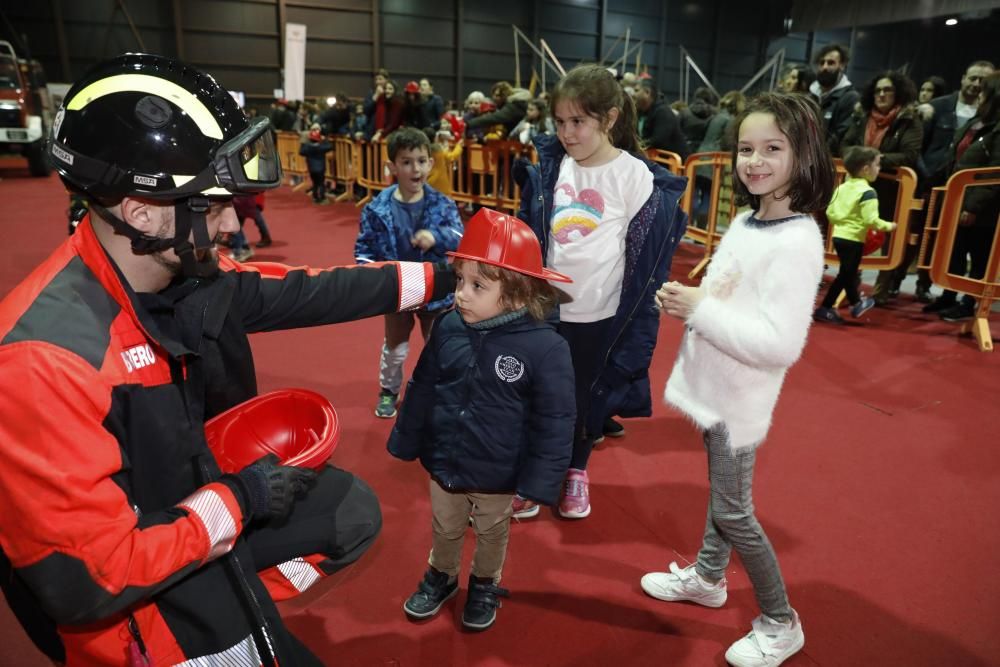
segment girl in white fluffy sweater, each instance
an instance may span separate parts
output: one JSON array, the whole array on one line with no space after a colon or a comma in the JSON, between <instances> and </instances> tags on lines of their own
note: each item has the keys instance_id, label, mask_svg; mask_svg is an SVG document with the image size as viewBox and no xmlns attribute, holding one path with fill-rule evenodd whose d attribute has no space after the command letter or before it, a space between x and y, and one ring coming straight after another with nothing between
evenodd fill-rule
<instances>
[{"instance_id":1,"label":"girl in white fluffy sweater","mask_svg":"<svg viewBox=\"0 0 1000 667\"><path fill-rule=\"evenodd\" d=\"M738 215L722 240L699 288L666 282L656 294L657 304L668 314L686 322L686 330L676 363L666 387L665 399L701 427L707 452L711 494L703 542L696 563L682 569L672 562L668 572L649 573L642 578L642 589L655 598L671 601L685 600L716 608L727 600L725 573L733 549L739 554L751 580L762 614L752 621L752 631L728 649L725 660L737 666L778 665L804 646L804 637L798 615L790 606L774 550L754 514L751 487L756 448L765 438L786 371L797 360L804 346L823 266L823 242L812 212L824 209L832 193L834 168L817 121L815 105L804 95L763 94L754 99L735 123L738 140L733 156L733 187L737 205L750 205L754 212Z\"/></svg>"}]
</instances>

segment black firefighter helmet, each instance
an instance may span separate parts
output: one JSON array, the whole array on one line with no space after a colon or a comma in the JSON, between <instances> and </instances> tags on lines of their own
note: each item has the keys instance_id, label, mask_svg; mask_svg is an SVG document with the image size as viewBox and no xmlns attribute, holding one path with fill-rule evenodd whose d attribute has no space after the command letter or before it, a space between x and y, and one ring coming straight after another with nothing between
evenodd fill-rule
<instances>
[{"instance_id":1,"label":"black firefighter helmet","mask_svg":"<svg viewBox=\"0 0 1000 667\"><path fill-rule=\"evenodd\" d=\"M209 75L179 61L156 55L128 53L97 64L73 85L65 97L53 124L49 153L53 166L71 189L88 195L93 209L129 239L137 252L155 252L174 247L187 269L193 251L210 247L204 220L211 198L257 193L280 185L282 174L269 121L263 117L251 123L230 94ZM116 203L127 196L176 202L177 230L174 239L160 239L143 235L108 212L103 205ZM195 244L188 242L193 229Z\"/></svg>"}]
</instances>

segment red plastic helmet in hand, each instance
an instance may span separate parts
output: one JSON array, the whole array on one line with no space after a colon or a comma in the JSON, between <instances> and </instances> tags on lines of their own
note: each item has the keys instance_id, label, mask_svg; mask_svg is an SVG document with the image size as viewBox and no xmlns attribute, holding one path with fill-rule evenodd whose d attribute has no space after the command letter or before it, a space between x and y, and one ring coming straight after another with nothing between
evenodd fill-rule
<instances>
[{"instance_id":1,"label":"red plastic helmet in hand","mask_svg":"<svg viewBox=\"0 0 1000 667\"><path fill-rule=\"evenodd\" d=\"M452 114L446 114L442 117L450 124L452 133L456 138L460 138L464 137L466 129L466 122L462 117Z\"/></svg>"},{"instance_id":2,"label":"red plastic helmet in hand","mask_svg":"<svg viewBox=\"0 0 1000 667\"><path fill-rule=\"evenodd\" d=\"M867 256L882 248L885 241L886 236L885 232L874 229L869 229L863 247L863 255Z\"/></svg>"},{"instance_id":3,"label":"red plastic helmet in hand","mask_svg":"<svg viewBox=\"0 0 1000 667\"><path fill-rule=\"evenodd\" d=\"M311 141L318 142L322 140L322 134L320 130L311 130L309 133L309 138Z\"/></svg>"},{"instance_id":4,"label":"red plastic helmet in hand","mask_svg":"<svg viewBox=\"0 0 1000 667\"><path fill-rule=\"evenodd\" d=\"M456 251L445 253L450 256L473 260L505 268L534 277L561 282L573 282L568 276L543 268L540 245L536 236L526 224L517 218L486 208L482 208L466 222L462 239Z\"/></svg>"},{"instance_id":5,"label":"red plastic helmet in hand","mask_svg":"<svg viewBox=\"0 0 1000 667\"><path fill-rule=\"evenodd\" d=\"M277 455L283 465L320 469L335 449L339 441L340 427L336 412L328 400L318 393L303 389L283 389L260 395L240 404L209 420L205 425L206 440L222 471L226 473L235 473L264 456L272 453Z\"/></svg>"}]
</instances>

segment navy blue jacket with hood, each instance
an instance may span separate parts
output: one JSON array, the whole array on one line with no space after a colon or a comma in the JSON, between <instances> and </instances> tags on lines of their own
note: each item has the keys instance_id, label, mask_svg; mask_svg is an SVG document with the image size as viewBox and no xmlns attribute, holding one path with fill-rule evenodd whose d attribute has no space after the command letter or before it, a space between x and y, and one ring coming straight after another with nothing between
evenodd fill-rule
<instances>
[{"instance_id":1,"label":"navy blue jacket with hood","mask_svg":"<svg viewBox=\"0 0 1000 667\"><path fill-rule=\"evenodd\" d=\"M409 383L387 447L392 456L405 460L420 458L422 465L441 486L451 492L513 493L543 504L554 505L566 475L572 450L575 419L574 377L568 345L549 322L539 322L526 315L498 327L480 330L467 326L454 309L438 318Z\"/></svg>"},{"instance_id":2,"label":"navy blue jacket with hood","mask_svg":"<svg viewBox=\"0 0 1000 667\"><path fill-rule=\"evenodd\" d=\"M674 251L685 232L687 217L678 205L686 186L686 179L672 174L664 168L639 156L635 156L646 164L654 178L653 193L628 225L625 250L626 260L620 303L603 346L606 353L591 391L591 398L584 425L589 437L599 436L604 419L609 416L636 417L651 416L652 407L648 371L658 335L659 311L654 304L654 293L668 277ZM540 162L534 164L522 159L514 165L514 178L522 190L519 217L528 224L539 238L543 258L547 257L553 208L553 195L562 159L566 154L557 137L539 136L534 140Z\"/></svg>"}]
</instances>

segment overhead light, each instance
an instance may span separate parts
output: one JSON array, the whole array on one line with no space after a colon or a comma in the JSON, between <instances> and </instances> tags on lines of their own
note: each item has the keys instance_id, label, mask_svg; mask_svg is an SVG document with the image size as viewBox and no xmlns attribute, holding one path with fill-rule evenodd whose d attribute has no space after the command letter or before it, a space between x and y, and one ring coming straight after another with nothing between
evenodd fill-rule
<instances>
[{"instance_id":1,"label":"overhead light","mask_svg":"<svg viewBox=\"0 0 1000 667\"><path fill-rule=\"evenodd\" d=\"M948 18L950 19L946 19L945 24L947 26L952 26L957 25L958 21L956 18Z\"/></svg>"},{"instance_id":2,"label":"overhead light","mask_svg":"<svg viewBox=\"0 0 1000 667\"><path fill-rule=\"evenodd\" d=\"M332 107L337 102L336 97L332 96L328 97L326 101L328 106Z\"/></svg>"}]
</instances>

